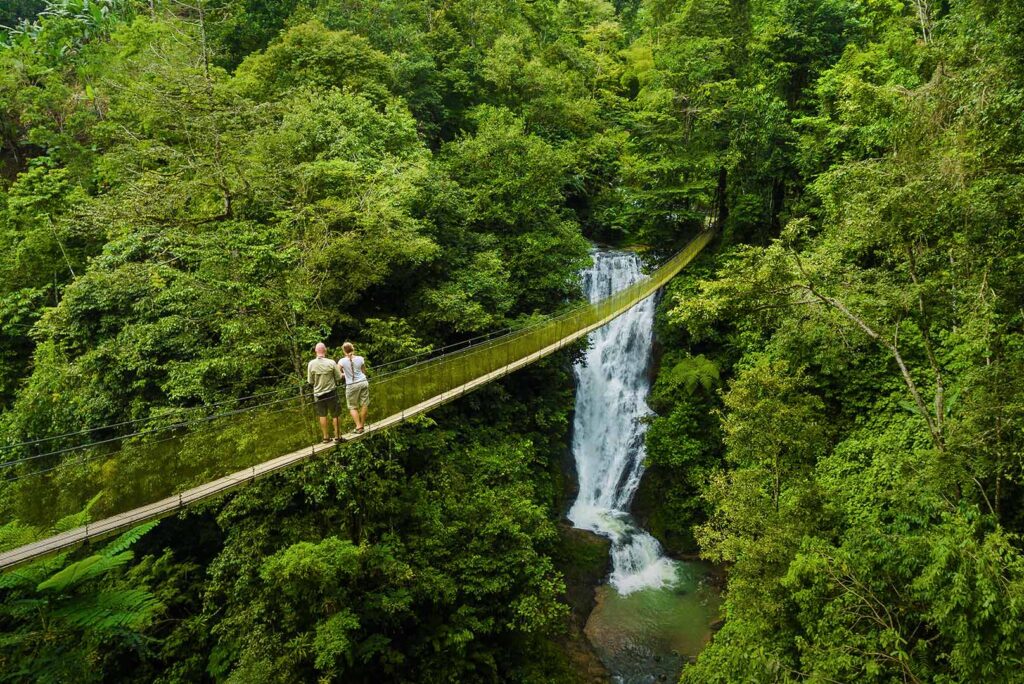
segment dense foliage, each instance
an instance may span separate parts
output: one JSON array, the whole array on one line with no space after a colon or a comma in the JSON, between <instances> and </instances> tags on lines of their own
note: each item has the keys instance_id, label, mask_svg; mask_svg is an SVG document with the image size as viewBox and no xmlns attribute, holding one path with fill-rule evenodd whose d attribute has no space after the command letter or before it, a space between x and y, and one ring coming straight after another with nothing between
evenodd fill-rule
<instances>
[{"instance_id":1,"label":"dense foliage","mask_svg":"<svg viewBox=\"0 0 1024 684\"><path fill-rule=\"evenodd\" d=\"M729 86L705 78L706 93L726 94L719 115L743 147L720 147L728 213L720 254L675 281L662 305L660 325L669 347L654 396L659 412L649 432L652 498L662 488L674 517L655 512L669 539L730 565L725 627L683 679L688 682L784 681L935 682L1020 681L1024 579L1021 549L1022 346L1021 178L1022 9L1019 2L753 2L743 31L724 37L732 55ZM777 192L769 205L748 200L747 187L768 188L765 170ZM687 3L676 21L687 26L701 16L700 3Z\"/></svg>"},{"instance_id":2,"label":"dense foliage","mask_svg":"<svg viewBox=\"0 0 1024 684\"><path fill-rule=\"evenodd\" d=\"M1024 651L1024 492L1021 488L1024 266L1018 245L1024 193L1024 4L1017 0L574 0L498 1L22 0L1 8L0 87L0 431L8 444L156 416L295 384L313 342L355 339L377 364L522 322L576 297L588 239L646 245L654 257L671 252L709 221L722 230L714 249L670 285L659 307L660 359L638 512L668 546L727 564L726 624L683 681L1016 681ZM575 681L562 649L567 609L556 524L564 497L560 470L572 402L569 352L470 396L423 420L95 549L49 560L0 578L0 679L66 681ZM4 549L45 532L15 520L0 528Z\"/></svg>"}]
</instances>

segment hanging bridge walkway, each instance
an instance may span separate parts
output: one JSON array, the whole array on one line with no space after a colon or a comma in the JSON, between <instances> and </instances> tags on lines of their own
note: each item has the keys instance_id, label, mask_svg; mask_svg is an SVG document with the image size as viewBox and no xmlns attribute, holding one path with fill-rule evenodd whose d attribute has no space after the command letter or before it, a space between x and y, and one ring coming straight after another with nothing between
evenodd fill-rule
<instances>
[{"instance_id":1,"label":"hanging bridge walkway","mask_svg":"<svg viewBox=\"0 0 1024 684\"><path fill-rule=\"evenodd\" d=\"M6 569L104 537L152 519L162 517L388 428L442 405L535 362L571 344L620 315L664 286L710 242L714 231L708 230L695 236L687 246L644 279L599 301L587 303L501 336L390 371L371 375L371 413L364 433L347 433L342 444L321 444L309 402L289 387L287 397L259 396L256 405L224 411L192 421L182 421L86 443L85 447L41 448L46 439L26 444L15 456L0 460L0 525L13 520L50 531L40 540L0 553L0 569ZM60 522L85 509L98 520L69 528Z\"/></svg>"}]
</instances>

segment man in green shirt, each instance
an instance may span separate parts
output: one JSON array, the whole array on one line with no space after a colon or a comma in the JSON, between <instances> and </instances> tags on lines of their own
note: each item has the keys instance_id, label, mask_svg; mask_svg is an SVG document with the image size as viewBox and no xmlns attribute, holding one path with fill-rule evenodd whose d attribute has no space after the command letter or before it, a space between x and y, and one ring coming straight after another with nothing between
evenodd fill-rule
<instances>
[{"instance_id":1,"label":"man in green shirt","mask_svg":"<svg viewBox=\"0 0 1024 684\"><path fill-rule=\"evenodd\" d=\"M339 424L340 402L337 390L338 383L343 380L340 371L334 360L326 357L327 349L324 343L318 343L315 348L316 358L309 362L307 368L307 382L313 386L314 404L314 409L319 419L324 444L332 442L328 430L328 412L333 419L334 441L341 441Z\"/></svg>"}]
</instances>

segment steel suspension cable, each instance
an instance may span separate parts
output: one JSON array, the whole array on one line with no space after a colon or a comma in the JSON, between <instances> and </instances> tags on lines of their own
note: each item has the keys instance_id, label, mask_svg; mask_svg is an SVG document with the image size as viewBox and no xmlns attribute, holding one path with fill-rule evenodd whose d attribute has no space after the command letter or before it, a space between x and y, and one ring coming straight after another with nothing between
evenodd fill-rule
<instances>
[{"instance_id":1,"label":"steel suspension cable","mask_svg":"<svg viewBox=\"0 0 1024 684\"><path fill-rule=\"evenodd\" d=\"M293 401L297 397L287 397L253 406L215 414L187 421L183 421L169 425L139 431L106 439L69 447L40 454L36 454L6 461L0 461L0 469L8 468L21 463L37 460L46 457L68 453L141 436L160 433L172 429L179 429L195 424L209 422L221 418L242 414L263 407L281 403L287 401Z\"/></svg>"},{"instance_id":2,"label":"steel suspension cable","mask_svg":"<svg viewBox=\"0 0 1024 684\"><path fill-rule=\"evenodd\" d=\"M14 482L50 472L68 466L80 465L110 454L98 453L78 458L70 459L59 463L49 467L13 476L5 477L0 482ZM181 437L181 435L172 435L161 439L146 443L146 446L151 446L175 440ZM212 424L195 430L190 431L188 435L201 434L205 431L214 429ZM271 410L264 413L261 415L272 415L289 410L289 407L282 407L282 408Z\"/></svg>"}]
</instances>

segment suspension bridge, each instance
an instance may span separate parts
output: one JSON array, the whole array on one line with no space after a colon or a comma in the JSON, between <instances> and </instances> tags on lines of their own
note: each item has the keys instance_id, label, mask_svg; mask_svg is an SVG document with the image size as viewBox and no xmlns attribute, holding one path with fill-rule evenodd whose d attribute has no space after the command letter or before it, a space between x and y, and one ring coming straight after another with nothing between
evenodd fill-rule
<instances>
[{"instance_id":1,"label":"suspension bridge","mask_svg":"<svg viewBox=\"0 0 1024 684\"><path fill-rule=\"evenodd\" d=\"M40 540L0 553L0 569L6 569L117 533L146 521L166 516L271 474L276 473L427 412L535 362L571 344L620 315L664 286L710 242L714 233L709 229L697 235L680 251L644 279L599 301L583 304L506 334L371 376L371 412L365 432L345 434L342 444L321 444L309 402L291 388L252 397L256 403L187 420L168 420L165 424L103 438L89 429L75 434L100 437L82 445L64 446L54 437L6 447L9 456L0 461L0 524L14 520L48 530ZM69 517L84 510L97 520L68 528ZM132 428L132 420L108 428Z\"/></svg>"}]
</instances>

